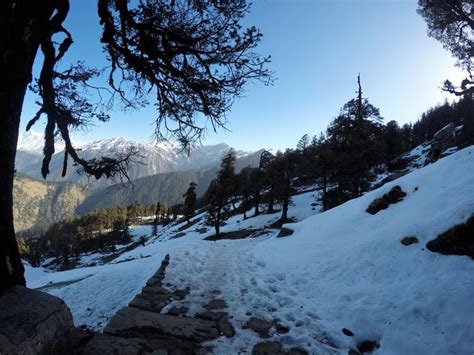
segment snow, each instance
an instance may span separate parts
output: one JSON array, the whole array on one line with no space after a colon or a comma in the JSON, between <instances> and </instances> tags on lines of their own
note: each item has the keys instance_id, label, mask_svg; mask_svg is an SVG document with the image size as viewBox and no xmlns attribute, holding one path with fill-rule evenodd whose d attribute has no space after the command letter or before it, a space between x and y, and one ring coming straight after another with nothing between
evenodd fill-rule
<instances>
[{"instance_id":1,"label":"snow","mask_svg":"<svg viewBox=\"0 0 474 355\"><path fill-rule=\"evenodd\" d=\"M212 290L220 291L237 332L236 336L230 339L222 337L211 343L216 354L250 352L254 344L261 341L254 332L242 328L251 315L279 321L291 329L287 334L271 336L286 347L301 346L313 354L345 354L362 340L375 340L381 343L375 354L470 354L474 348L474 263L469 257L440 255L426 250L426 243L454 225L464 222L474 211L474 147L468 147L329 211L319 214L320 206L311 206L317 197L317 192L307 192L293 197L288 216L297 218L300 222L285 225L296 232L287 238L276 238L278 230L270 229L262 237L211 242L202 240L213 233L212 228L200 235L195 229L203 227L203 214L196 216L201 221L184 231L187 235L172 240L174 233L185 224L164 227L157 237L150 237L144 245L123 254L109 264L54 273L26 266L28 284L63 298L72 311L76 324L86 324L99 331L117 310L127 305L156 271L165 255L170 254L170 262L164 282L172 289L190 287L190 293L182 303L189 307L189 316L201 311L203 306L214 296ZM248 228L257 229L268 226L279 218L279 213L242 220L242 215L231 217L221 231L225 232ZM404 200L374 215L364 212L368 205L398 184L407 194ZM403 246L399 239L414 235L420 240L418 244ZM131 232L137 237L150 232L149 226L135 226ZM354 338L343 335L341 328L347 328L354 332Z\"/></svg>"}]
</instances>

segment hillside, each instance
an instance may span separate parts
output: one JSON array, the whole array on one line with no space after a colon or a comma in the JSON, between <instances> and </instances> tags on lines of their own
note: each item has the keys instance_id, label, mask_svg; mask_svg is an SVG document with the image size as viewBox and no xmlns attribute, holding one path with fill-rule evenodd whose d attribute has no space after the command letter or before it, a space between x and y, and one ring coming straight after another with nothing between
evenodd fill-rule
<instances>
[{"instance_id":1,"label":"hillside","mask_svg":"<svg viewBox=\"0 0 474 355\"><path fill-rule=\"evenodd\" d=\"M73 216L78 205L83 202L87 194L86 190L78 185L70 182L48 182L37 180L21 174L17 174L14 183L13 197L14 199L14 218L15 228L17 232L22 232L30 229L43 230L51 224L69 217Z\"/></svg>"},{"instance_id":2,"label":"hillside","mask_svg":"<svg viewBox=\"0 0 474 355\"><path fill-rule=\"evenodd\" d=\"M364 344L372 344L376 354L469 354L474 346L473 302L474 297L473 264L469 257L435 254L426 248L426 243L455 225L465 222L474 212L474 147L469 147L406 175L360 197L323 213L314 204L315 192L305 192L294 197L288 214L299 222L284 225L295 232L289 237L277 238L279 231L268 227L279 218L279 213L262 215L243 221L241 214L230 218L222 229L224 233L239 231L254 236L246 239L206 241L214 232L203 226L202 215L196 216L198 223L190 227L178 224L162 229L158 237L151 237L149 227L133 227L134 236L147 235L145 245L124 252L110 262L98 263L101 254L83 256L80 264L89 266L63 272L46 272L42 269L27 267L27 277L30 287L38 287L64 299L73 312L76 324L86 324L95 329L102 329L112 315L130 302L155 272L166 253L171 255L164 282L170 290L189 288L191 292L181 301L175 301L161 311L166 314L172 306L182 306L189 317L203 311L202 306L219 295L225 302L237 335L231 338L221 337L211 343L214 354L249 353L254 345L263 340L247 326L251 316L283 324L279 329L271 328L266 341L279 341L286 349L297 346L312 354L346 354ZM374 215L365 212L369 204L397 185L407 193L403 200ZM420 242L407 246L401 244L401 238L414 235Z\"/></svg>"},{"instance_id":3,"label":"hillside","mask_svg":"<svg viewBox=\"0 0 474 355\"><path fill-rule=\"evenodd\" d=\"M210 169L158 174L133 180L125 185L117 184L91 193L77 209L77 214L83 214L98 208L108 208L120 205L129 205L136 201L146 205L159 202L168 206L183 202L183 195L191 182L197 183L196 193L199 198L204 194L212 180L216 177L217 166ZM261 150L260 151L238 158L236 162L236 170L238 171L247 166L258 166Z\"/></svg>"}]
</instances>

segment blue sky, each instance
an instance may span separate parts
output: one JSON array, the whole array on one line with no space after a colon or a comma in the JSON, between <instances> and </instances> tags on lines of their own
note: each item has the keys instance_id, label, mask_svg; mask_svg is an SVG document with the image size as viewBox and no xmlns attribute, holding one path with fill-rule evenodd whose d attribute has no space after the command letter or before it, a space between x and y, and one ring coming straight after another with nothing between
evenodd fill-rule
<instances>
[{"instance_id":1,"label":"blue sky","mask_svg":"<svg viewBox=\"0 0 474 355\"><path fill-rule=\"evenodd\" d=\"M236 100L228 117L230 131L220 130L216 134L210 129L203 144L227 143L237 149L254 150L264 147L276 150L295 146L299 138L306 133L313 135L325 130L330 121L337 115L341 106L355 95L357 73L361 73L364 94L381 112L386 121L395 120L400 123L413 122L429 107L452 97L443 93L439 88L446 77L457 81L463 75L454 65L454 60L441 44L426 35L426 24L416 12L416 1L402 0L255 0L251 12L245 20L247 25L256 25L264 35L257 52L273 56L270 67L275 73L276 80L273 86L265 86L259 83L249 83L245 96ZM75 42L64 60L83 60L90 65L101 66L106 64L99 41L100 31L95 8L96 0L72 0L70 13L66 26L72 32ZM75 139L82 142L113 137L122 137L142 141L151 139L156 109L152 106L137 112L124 113L118 109L111 112L112 120L105 124L98 124L87 131L74 134ZM34 97L28 94L24 104L22 128L35 111ZM38 125L34 130L39 131L43 128Z\"/></svg>"}]
</instances>

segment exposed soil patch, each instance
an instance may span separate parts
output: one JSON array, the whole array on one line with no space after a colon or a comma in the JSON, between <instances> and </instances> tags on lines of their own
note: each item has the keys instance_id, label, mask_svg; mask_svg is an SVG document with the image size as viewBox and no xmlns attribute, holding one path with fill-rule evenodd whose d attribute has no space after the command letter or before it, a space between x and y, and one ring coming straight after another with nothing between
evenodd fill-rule
<instances>
[{"instance_id":1,"label":"exposed soil patch","mask_svg":"<svg viewBox=\"0 0 474 355\"><path fill-rule=\"evenodd\" d=\"M181 232L191 227L199 222L203 218L196 218L194 219L190 219L189 223L187 223L180 227L175 231L180 232Z\"/></svg>"},{"instance_id":2,"label":"exposed soil patch","mask_svg":"<svg viewBox=\"0 0 474 355\"><path fill-rule=\"evenodd\" d=\"M387 194L385 194L380 198L375 199L369 206L365 211L373 215L374 215L380 211L388 208L392 204L398 203L398 202L402 201L406 194L401 188L401 187L397 185L392 188Z\"/></svg>"},{"instance_id":3,"label":"exposed soil patch","mask_svg":"<svg viewBox=\"0 0 474 355\"><path fill-rule=\"evenodd\" d=\"M472 215L466 222L455 226L441 234L435 239L428 242L426 246L430 251L448 255L465 255L474 259L474 215Z\"/></svg>"},{"instance_id":4,"label":"exposed soil patch","mask_svg":"<svg viewBox=\"0 0 474 355\"><path fill-rule=\"evenodd\" d=\"M291 223L295 223L299 221L295 218L291 217L284 220L280 219L269 226L271 228L279 229L282 228L283 224Z\"/></svg>"},{"instance_id":5,"label":"exposed soil patch","mask_svg":"<svg viewBox=\"0 0 474 355\"><path fill-rule=\"evenodd\" d=\"M224 240L224 239L231 240L239 239L252 238L258 237L267 234L271 233L270 232L264 229L242 229L244 230L239 230L231 232L223 233L222 232L218 238L214 235L208 237L204 239L209 241Z\"/></svg>"},{"instance_id":6,"label":"exposed soil patch","mask_svg":"<svg viewBox=\"0 0 474 355\"><path fill-rule=\"evenodd\" d=\"M292 229L284 227L282 227L278 235L277 234L277 238L280 238L287 237L293 234L295 232Z\"/></svg>"},{"instance_id":7,"label":"exposed soil patch","mask_svg":"<svg viewBox=\"0 0 474 355\"><path fill-rule=\"evenodd\" d=\"M400 242L405 246L410 246L408 245L414 244L419 242L417 238L418 237L413 236L410 236L402 238Z\"/></svg>"}]
</instances>

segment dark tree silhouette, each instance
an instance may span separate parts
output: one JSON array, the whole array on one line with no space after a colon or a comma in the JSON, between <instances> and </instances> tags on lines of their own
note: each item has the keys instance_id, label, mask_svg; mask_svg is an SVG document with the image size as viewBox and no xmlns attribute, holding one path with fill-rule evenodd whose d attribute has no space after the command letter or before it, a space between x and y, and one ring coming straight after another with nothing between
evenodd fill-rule
<instances>
[{"instance_id":1,"label":"dark tree silhouette","mask_svg":"<svg viewBox=\"0 0 474 355\"><path fill-rule=\"evenodd\" d=\"M208 203L208 207L206 219L206 224L215 228L216 238L220 237L220 228L223 222L228 218L229 206L231 199L234 195L236 178L235 171L235 164L236 158L235 151L231 149L223 158L216 178L210 185L206 194L206 203Z\"/></svg>"},{"instance_id":2,"label":"dark tree silhouette","mask_svg":"<svg viewBox=\"0 0 474 355\"><path fill-rule=\"evenodd\" d=\"M325 205L329 208L341 203L348 198L358 197L370 188L370 182L373 178L376 166L384 162L385 143L383 136L382 118L377 108L369 103L368 99L362 97L362 91L359 76L357 97L351 100L344 105L339 116L333 121L327 130L327 140L334 159L331 163L331 169L334 173L331 178L331 184L338 187L332 192L337 194L336 203L325 202Z\"/></svg>"},{"instance_id":3,"label":"dark tree silhouette","mask_svg":"<svg viewBox=\"0 0 474 355\"><path fill-rule=\"evenodd\" d=\"M459 96L467 94L474 95L474 89L473 65L474 49L474 5L472 0L418 0L418 7L417 11L425 20L428 26L428 34L442 43L445 48L457 59L457 65L467 71L468 77L464 79L458 88L447 79L444 83L443 90Z\"/></svg>"},{"instance_id":4,"label":"dark tree silhouette","mask_svg":"<svg viewBox=\"0 0 474 355\"><path fill-rule=\"evenodd\" d=\"M101 40L110 63L107 90L114 97L118 97L126 107L140 107L151 94L155 96L158 109L156 136L161 137L169 131L186 149L204 134L207 121L214 128L225 125L225 117L234 97L240 95L246 82L252 79L270 81L270 73L264 66L270 60L256 54L253 50L262 37L255 27L243 29L239 22L250 8L245 0L231 1L143 0L132 8L128 0L97 0L99 20L103 28ZM28 124L28 129L42 117L46 117L44 156L42 171L43 177L49 173L49 163L55 151L55 137L60 136L65 143L64 170L70 157L85 173L98 178L125 174L137 151L132 150L125 155L88 160L82 159L72 144L69 134L70 129L86 124L88 119L108 120L108 116L78 94L85 88L103 91L89 83L99 72L77 63L61 73L57 65L73 42L73 36L63 25L69 13L69 0L1 0L0 5L0 78L0 170L2 174L0 182L0 293L16 284L25 285L23 266L19 255L13 226L12 197L14 166L22 106L27 86L32 80L32 67L39 49L42 53L41 72L33 88L39 95L39 110Z\"/></svg>"},{"instance_id":5,"label":"dark tree silhouette","mask_svg":"<svg viewBox=\"0 0 474 355\"><path fill-rule=\"evenodd\" d=\"M187 190L183 195L184 201L183 212L187 222L190 223L190 219L195 210L196 202L197 201L196 188L197 184L193 182L191 182Z\"/></svg>"}]
</instances>

